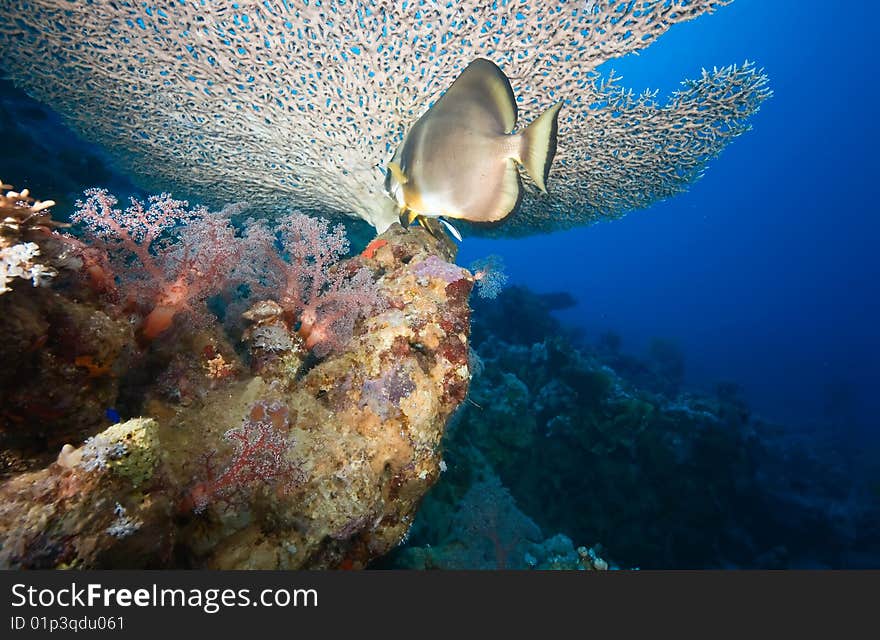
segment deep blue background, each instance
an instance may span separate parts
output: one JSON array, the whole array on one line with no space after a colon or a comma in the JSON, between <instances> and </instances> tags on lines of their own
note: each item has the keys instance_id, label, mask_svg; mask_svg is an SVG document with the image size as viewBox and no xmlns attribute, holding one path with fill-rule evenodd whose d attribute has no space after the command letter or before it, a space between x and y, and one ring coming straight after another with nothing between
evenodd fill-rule
<instances>
[{"instance_id":1,"label":"deep blue background","mask_svg":"<svg viewBox=\"0 0 880 640\"><path fill-rule=\"evenodd\" d=\"M667 96L683 78L696 77L702 68L754 60L766 70L775 93L753 120L754 129L733 142L688 193L615 222L518 241L466 240L461 253L462 263L491 252L504 256L511 281L542 291L569 290L580 304L562 315L566 321L585 327L591 335L610 328L623 336L625 350L641 353L654 335L676 340L686 353L689 383L706 388L723 379L740 383L754 408L766 417L796 426L824 424L859 438L876 434L880 405L880 341L878 337L878 230L876 183L878 161L876 59L873 49L875 15L864 2L831 3L817 0L738 0L714 14L674 27L645 52L606 64L624 77L622 83L635 89L658 88ZM846 398L833 416L826 410L832 383Z\"/></svg>"}]
</instances>

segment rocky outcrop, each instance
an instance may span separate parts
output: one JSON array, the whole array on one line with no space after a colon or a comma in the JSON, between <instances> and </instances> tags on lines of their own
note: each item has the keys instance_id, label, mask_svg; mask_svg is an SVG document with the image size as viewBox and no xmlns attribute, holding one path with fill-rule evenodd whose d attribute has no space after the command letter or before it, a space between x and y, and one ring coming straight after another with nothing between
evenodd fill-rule
<instances>
[{"instance_id":1,"label":"rocky outcrop","mask_svg":"<svg viewBox=\"0 0 880 640\"><path fill-rule=\"evenodd\" d=\"M320 568L359 568L393 548L406 536L423 495L437 480L441 466L441 441L448 418L466 396L470 375L468 355L471 273L450 263L449 247L421 229L405 230L396 225L340 268L368 268L373 275L384 305L357 325L344 350L321 359L302 351L295 339L282 340L284 326L272 326L273 316L258 309L249 314L254 329L244 335L253 353L240 360L213 350L198 355L207 359L200 388L183 403L146 388L142 416L97 432L84 442L68 442L50 466L10 476L0 487L0 565L7 568L194 567L231 569ZM178 343L193 350L193 340Z\"/></svg>"}]
</instances>

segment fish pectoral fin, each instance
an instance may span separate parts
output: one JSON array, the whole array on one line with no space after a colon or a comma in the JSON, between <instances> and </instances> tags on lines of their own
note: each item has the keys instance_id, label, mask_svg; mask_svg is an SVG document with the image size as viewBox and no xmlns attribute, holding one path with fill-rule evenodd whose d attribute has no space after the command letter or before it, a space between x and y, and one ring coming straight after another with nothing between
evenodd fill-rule
<instances>
[{"instance_id":1,"label":"fish pectoral fin","mask_svg":"<svg viewBox=\"0 0 880 640\"><path fill-rule=\"evenodd\" d=\"M446 222L439 218L418 215L417 221L430 235L440 241L452 251L457 250L453 241L447 231ZM460 235L456 236L460 239Z\"/></svg>"},{"instance_id":2,"label":"fish pectoral fin","mask_svg":"<svg viewBox=\"0 0 880 640\"><path fill-rule=\"evenodd\" d=\"M400 165L395 161L391 161L388 166L389 171L398 184L403 185L407 183L408 179L404 173Z\"/></svg>"},{"instance_id":3,"label":"fish pectoral fin","mask_svg":"<svg viewBox=\"0 0 880 640\"><path fill-rule=\"evenodd\" d=\"M457 228L448 221L441 217L439 217L438 220L450 235L460 242L462 243L463 239Z\"/></svg>"},{"instance_id":4,"label":"fish pectoral fin","mask_svg":"<svg viewBox=\"0 0 880 640\"><path fill-rule=\"evenodd\" d=\"M404 209L400 214L399 218L401 226L407 228L420 218L421 216L410 209Z\"/></svg>"}]
</instances>

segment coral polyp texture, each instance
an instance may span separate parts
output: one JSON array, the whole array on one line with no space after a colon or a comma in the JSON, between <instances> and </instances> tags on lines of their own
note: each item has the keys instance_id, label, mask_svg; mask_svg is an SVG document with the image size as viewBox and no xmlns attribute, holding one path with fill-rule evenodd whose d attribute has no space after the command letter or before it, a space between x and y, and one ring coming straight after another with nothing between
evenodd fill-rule
<instances>
[{"instance_id":1,"label":"coral polyp texture","mask_svg":"<svg viewBox=\"0 0 880 640\"><path fill-rule=\"evenodd\" d=\"M249 221L249 237L258 238L267 248L279 243L282 248L282 256L272 251L264 253L265 259L257 268L261 282L254 287L265 297L278 297L277 312L268 312L265 304L249 312L248 318L264 325L272 318L298 325L298 333L304 348L322 356L339 349L350 335L356 321L381 305L369 271L363 267L350 272L340 267L339 261L350 249L343 224L336 225L331 231L328 220L310 217L300 213L284 215L274 231L259 222Z\"/></svg>"},{"instance_id":2,"label":"coral polyp texture","mask_svg":"<svg viewBox=\"0 0 880 640\"><path fill-rule=\"evenodd\" d=\"M479 56L494 60L511 80L523 122L528 122L555 101L563 100L557 156L549 177L549 196L528 188L519 213L492 230L470 228L472 232L518 235L582 225L640 208L684 190L728 142L749 128L749 118L770 94L765 76L752 64L715 68L688 82L663 105L652 92L636 95L620 86L618 78L595 72L602 62L645 48L674 25L730 4L724 0L552 2L428 2L242 0L236 3L187 0L171 3L36 0L4 2L6 18L0 24L0 43L6 72L31 95L55 107L77 131L111 149L127 167L153 186L175 185L216 203L245 197L266 212L279 211L289 202L322 215L350 215L366 220L382 231L397 214L382 188L384 168L407 129L426 111L470 61Z\"/></svg>"}]
</instances>

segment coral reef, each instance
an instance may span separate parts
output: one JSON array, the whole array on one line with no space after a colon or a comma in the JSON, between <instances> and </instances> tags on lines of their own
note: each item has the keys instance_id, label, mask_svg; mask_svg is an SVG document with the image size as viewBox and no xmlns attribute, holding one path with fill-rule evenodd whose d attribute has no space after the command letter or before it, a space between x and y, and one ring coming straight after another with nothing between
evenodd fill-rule
<instances>
[{"instance_id":1,"label":"coral reef","mask_svg":"<svg viewBox=\"0 0 880 640\"><path fill-rule=\"evenodd\" d=\"M82 252L83 257L92 257L88 264L92 280L99 282L102 289L117 289L123 292L127 303L147 309L140 331L145 339L151 340L169 328L176 317L185 311L190 322L201 320L205 324L207 298L246 279L252 268L253 253L264 252L269 245L255 239L237 235L229 219L230 210L211 214L202 206L189 211L187 202L176 200L166 193L150 197L147 204L131 197L131 204L124 211L115 208L118 199L103 189L90 189L85 192L86 199L77 201L72 221L84 225L90 237L89 249ZM177 237L171 241L165 233L172 229L177 230Z\"/></svg>"},{"instance_id":2,"label":"coral reef","mask_svg":"<svg viewBox=\"0 0 880 640\"><path fill-rule=\"evenodd\" d=\"M284 217L274 230L268 230L265 225L251 221L249 237L257 240L260 245L271 248L278 242L282 249L282 256L272 251L264 252L265 264L258 264L255 269L259 277L259 284L255 285L256 292L264 296L274 292L278 300L278 310L275 315L281 316L288 329L295 325L304 350L310 350L320 357L341 348L351 335L355 322L381 307L381 301L372 283L372 275L364 266L349 272L338 264L341 257L349 252L350 247L343 224L336 225L331 231L328 220L310 217L300 213L293 213ZM264 322L272 316L263 306L251 319Z\"/></svg>"},{"instance_id":3,"label":"coral reef","mask_svg":"<svg viewBox=\"0 0 880 640\"><path fill-rule=\"evenodd\" d=\"M733 384L720 384L714 395L683 390L683 355L673 342L654 340L644 360L621 352L620 337L607 333L591 344L570 333L549 313L552 308L568 303L562 296L536 295L521 287L510 287L495 300L475 299L471 391L448 430L444 456L447 472L425 500L407 544L387 561L388 566L448 568L496 566L495 540L506 553L505 564L518 569L533 566L525 557L540 558L534 547L542 529L567 535L569 553L558 557L578 558L570 540L604 545L598 557L611 558L622 566L649 568L783 568L876 566L880 539L872 523L880 514L870 486L850 476L843 461L826 445L794 440L790 430L755 418Z\"/></svg>"},{"instance_id":4,"label":"coral reef","mask_svg":"<svg viewBox=\"0 0 880 640\"><path fill-rule=\"evenodd\" d=\"M0 360L5 364L0 369L0 447L3 457L0 461L0 475L45 464L51 461L66 442L79 443L109 423L104 412L116 405L119 395L120 381L135 361L134 334L128 321L89 301L87 294L80 303L59 291L44 287L27 287L0 297ZM71 286L71 293L77 294L82 290Z\"/></svg>"},{"instance_id":5,"label":"coral reef","mask_svg":"<svg viewBox=\"0 0 880 640\"><path fill-rule=\"evenodd\" d=\"M445 536L439 544L405 548L395 558L396 566L412 569L475 570L606 570L613 567L601 557L602 550L600 546L575 548L568 536L560 534L544 539L540 529L534 521L518 509L508 490L502 486L498 477L488 471L485 478L471 485L448 522Z\"/></svg>"},{"instance_id":6,"label":"coral reef","mask_svg":"<svg viewBox=\"0 0 880 640\"><path fill-rule=\"evenodd\" d=\"M751 63L705 71L661 105L655 93L632 94L612 74L601 78L595 69L605 61L646 48L671 27L729 4L723 0L610 2L419 2L408 5L377 0L354 4L339 1L300 3L243 1L233 4L184 1L155 6L131 2L20 0L7 3L7 18L0 22L0 40L6 73L31 95L56 108L79 133L109 148L126 167L156 188L175 187L218 202L236 201L243 193L265 213L284 211L290 201L309 211L361 217L381 230L394 221L394 210L382 189L382 170L405 132L473 58L486 56L501 66L516 88L522 121L530 121L551 102L563 100L557 159L550 174L551 196L528 189L518 216L493 229L468 226L470 233L525 234L586 224L645 206L682 191L730 141L748 129L748 120L770 94L765 76Z\"/></svg>"},{"instance_id":7,"label":"coral reef","mask_svg":"<svg viewBox=\"0 0 880 640\"><path fill-rule=\"evenodd\" d=\"M31 281L37 287L56 274L38 261L40 253L38 245L32 242L14 244L9 247L0 248L0 294L5 293L11 290L7 285L15 277Z\"/></svg>"},{"instance_id":8,"label":"coral reef","mask_svg":"<svg viewBox=\"0 0 880 640\"><path fill-rule=\"evenodd\" d=\"M134 326L106 292L95 292L83 278L57 290L27 288L0 299L10 313L2 314L5 356L33 360L29 380L18 381L4 368L1 392L20 396L17 405L3 398L2 430L6 460L0 492L0 565L7 568L68 567L359 568L394 548L407 534L426 491L437 481L442 464L440 444L448 418L466 396L470 377L468 362L470 272L448 263L448 245L424 231L393 226L360 255L328 267L354 279L368 277L372 293L384 302L351 323L351 333L330 352L302 354L302 341L276 301L266 300L247 312L252 324L241 355L231 348L219 327L177 323L148 343L136 339ZM53 413L46 421L34 403L42 389ZM140 416L107 426L118 414ZM105 333L89 334L101 317ZM295 351L295 367L281 365Z\"/></svg>"},{"instance_id":9,"label":"coral reef","mask_svg":"<svg viewBox=\"0 0 880 640\"><path fill-rule=\"evenodd\" d=\"M46 262L52 257L41 255L41 247L35 240L45 242L52 229L63 225L53 220L48 210L56 204L51 200L40 202L31 197L28 188L16 193L11 185L5 185L0 179L0 295L11 290L9 285L13 278L19 278L31 281L34 286L38 286L57 274L56 270Z\"/></svg>"},{"instance_id":10,"label":"coral reef","mask_svg":"<svg viewBox=\"0 0 880 640\"><path fill-rule=\"evenodd\" d=\"M0 333L0 362L16 364L0 368L0 474L46 463L53 457L50 451L70 440L79 442L94 431L117 395L117 378L130 360L125 345L132 335L127 322L95 304L90 291L83 287L79 274L84 264L77 256L80 246L78 242L57 232L58 228L68 226L52 219L50 211L54 201L35 201L24 188L21 192L7 191L0 198Z\"/></svg>"},{"instance_id":11,"label":"coral reef","mask_svg":"<svg viewBox=\"0 0 880 640\"><path fill-rule=\"evenodd\" d=\"M477 293L481 298L492 299L496 298L507 283L508 278L504 270L504 262L502 257L494 254L470 263L470 268L474 275Z\"/></svg>"}]
</instances>

